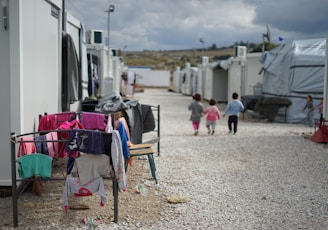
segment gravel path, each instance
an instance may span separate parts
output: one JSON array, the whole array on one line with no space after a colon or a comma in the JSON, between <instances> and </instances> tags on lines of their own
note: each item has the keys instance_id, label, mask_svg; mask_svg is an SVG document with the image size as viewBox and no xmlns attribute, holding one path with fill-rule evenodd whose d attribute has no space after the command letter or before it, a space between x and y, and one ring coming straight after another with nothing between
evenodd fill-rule
<instances>
[{"instance_id":1,"label":"gravel path","mask_svg":"<svg viewBox=\"0 0 328 230\"><path fill-rule=\"evenodd\" d=\"M328 229L328 151L323 144L313 143L304 135L314 131L310 128L303 125L270 123L240 120L238 134L234 135L227 135L227 117L218 122L215 136L208 135L203 120L199 136L194 136L189 118L189 112L186 108L191 101L191 97L169 92L147 89L145 93L139 96L142 103L161 104L161 156L157 159L158 175L161 189L168 195L175 194L189 197L191 201L187 203L175 205L167 208L161 220L150 229ZM219 105L222 112L225 105Z\"/></svg>"},{"instance_id":2,"label":"gravel path","mask_svg":"<svg viewBox=\"0 0 328 230\"><path fill-rule=\"evenodd\" d=\"M162 200L158 204L159 215L153 215L153 208L140 210L140 215L146 213L152 221L148 222L132 218L120 218L119 224L108 224L100 225L97 229L240 229L328 229L328 150L324 144L313 143L307 138L312 129L304 125L270 123L263 121L259 122L251 119L244 120L240 118L238 135L227 135L227 117L218 122L216 132L213 136L207 134L204 119L201 124L201 128L198 136L194 136L191 124L189 120L190 113L187 109L187 105L192 101L191 96L186 96L163 89L146 89L144 93L136 93L134 97L144 104L161 105L161 148L160 156L156 157L158 185L154 185L153 181L144 180L153 199ZM188 202L174 204L163 201L170 195L182 196L191 200ZM145 171L144 176L149 178L149 166L144 164ZM67 227L53 225L47 229L67 229ZM130 193L121 197L121 199L135 199ZM74 227L68 227L72 230L81 227L80 223ZM222 112L225 105L220 103L219 107ZM138 210L131 210L136 216L138 216ZM120 209L124 209L121 204Z\"/></svg>"}]
</instances>

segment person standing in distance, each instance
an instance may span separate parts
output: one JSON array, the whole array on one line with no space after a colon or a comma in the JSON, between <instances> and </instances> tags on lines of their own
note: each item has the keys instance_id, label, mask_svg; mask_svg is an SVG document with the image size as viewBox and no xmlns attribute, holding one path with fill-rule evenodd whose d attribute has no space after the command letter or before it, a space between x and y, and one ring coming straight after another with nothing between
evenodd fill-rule
<instances>
[{"instance_id":1,"label":"person standing in distance","mask_svg":"<svg viewBox=\"0 0 328 230\"><path fill-rule=\"evenodd\" d=\"M302 110L302 112L306 111L307 113L307 119L309 123L309 126L312 127L314 126L314 112L315 108L313 104L313 100L312 95L307 95L306 99L306 103Z\"/></svg>"},{"instance_id":2,"label":"person standing in distance","mask_svg":"<svg viewBox=\"0 0 328 230\"><path fill-rule=\"evenodd\" d=\"M191 110L191 114L190 119L192 121L192 125L194 130L194 135L198 135L199 127L201 118L203 115L204 110L203 106L201 102L201 95L198 93L193 96L194 101L188 105L188 110Z\"/></svg>"},{"instance_id":3,"label":"person standing in distance","mask_svg":"<svg viewBox=\"0 0 328 230\"><path fill-rule=\"evenodd\" d=\"M227 133L232 133L232 124L233 126L233 133L235 134L237 133L238 121L239 113L244 110L244 107L241 101L239 100L238 99L239 95L235 92L232 94L232 98L233 100L229 102L224 112L223 116L224 118L226 114L229 114L228 120L228 124L229 132Z\"/></svg>"}]
</instances>

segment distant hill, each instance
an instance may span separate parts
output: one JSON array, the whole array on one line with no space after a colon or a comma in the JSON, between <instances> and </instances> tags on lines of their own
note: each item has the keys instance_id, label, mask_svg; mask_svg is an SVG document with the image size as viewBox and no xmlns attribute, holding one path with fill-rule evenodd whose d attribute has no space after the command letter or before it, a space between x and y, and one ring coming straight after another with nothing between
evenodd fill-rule
<instances>
[{"instance_id":1,"label":"distant hill","mask_svg":"<svg viewBox=\"0 0 328 230\"><path fill-rule=\"evenodd\" d=\"M261 52L263 44L247 43L241 41L239 42L235 42L235 44L227 47L216 48L216 46L212 46L208 48L203 50L199 49L160 51L125 51L124 59L128 66L150 66L154 69L159 70L168 70L173 71L178 67L183 68L186 62L189 62L192 66L196 67L201 61L201 57L205 56L209 57L209 62L214 62L218 60L224 60L234 55L234 46L247 46L250 53L255 52ZM270 50L274 48L279 45L269 42L265 42L264 45L266 51Z\"/></svg>"},{"instance_id":2,"label":"distant hill","mask_svg":"<svg viewBox=\"0 0 328 230\"><path fill-rule=\"evenodd\" d=\"M199 49L185 50L159 51L126 51L124 57L125 63L129 66L150 66L154 69L159 70L168 70L172 71L176 69L177 66L183 68L186 62L191 63L191 66L197 66L201 61L202 56L209 56L209 62L213 62L222 59L226 59L234 55L234 48L225 48L227 49L205 50L203 51Z\"/></svg>"}]
</instances>

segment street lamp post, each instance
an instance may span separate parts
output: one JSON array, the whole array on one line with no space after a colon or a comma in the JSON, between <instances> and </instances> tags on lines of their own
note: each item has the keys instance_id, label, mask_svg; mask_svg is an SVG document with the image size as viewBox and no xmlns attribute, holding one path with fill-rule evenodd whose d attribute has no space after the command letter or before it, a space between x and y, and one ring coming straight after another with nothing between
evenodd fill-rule
<instances>
[{"instance_id":1,"label":"street lamp post","mask_svg":"<svg viewBox=\"0 0 328 230\"><path fill-rule=\"evenodd\" d=\"M111 55L110 46L110 12L114 12L115 6L113 5L109 5L109 7L107 11L104 12L108 13L107 31L107 35L108 39L107 43L108 51L108 76L110 76L110 59Z\"/></svg>"},{"instance_id":2,"label":"street lamp post","mask_svg":"<svg viewBox=\"0 0 328 230\"><path fill-rule=\"evenodd\" d=\"M108 13L108 17L107 28L107 33L108 39L107 44L109 49L110 45L110 12L114 12L115 6L113 5L109 5L109 7L107 11L104 12Z\"/></svg>"},{"instance_id":3,"label":"street lamp post","mask_svg":"<svg viewBox=\"0 0 328 230\"><path fill-rule=\"evenodd\" d=\"M202 45L202 54L201 61L202 63L202 58L204 55L204 44L205 42L203 38L200 38L199 40Z\"/></svg>"}]
</instances>

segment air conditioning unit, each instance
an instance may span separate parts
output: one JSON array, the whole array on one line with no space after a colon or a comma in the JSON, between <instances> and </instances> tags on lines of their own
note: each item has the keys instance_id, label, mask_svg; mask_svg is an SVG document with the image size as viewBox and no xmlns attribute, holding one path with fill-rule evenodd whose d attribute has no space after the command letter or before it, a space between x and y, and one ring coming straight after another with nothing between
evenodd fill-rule
<instances>
[{"instance_id":1,"label":"air conditioning unit","mask_svg":"<svg viewBox=\"0 0 328 230\"><path fill-rule=\"evenodd\" d=\"M99 30L87 30L86 33L86 42L89 44L102 44L103 42L103 32L105 31Z\"/></svg>"},{"instance_id":2,"label":"air conditioning unit","mask_svg":"<svg viewBox=\"0 0 328 230\"><path fill-rule=\"evenodd\" d=\"M246 59L246 56L247 50L246 46L236 46L235 49L235 54L234 56L242 59Z\"/></svg>"},{"instance_id":3,"label":"air conditioning unit","mask_svg":"<svg viewBox=\"0 0 328 230\"><path fill-rule=\"evenodd\" d=\"M120 51L116 48L111 48L112 55L113 57L117 57L118 55L118 51Z\"/></svg>"}]
</instances>

